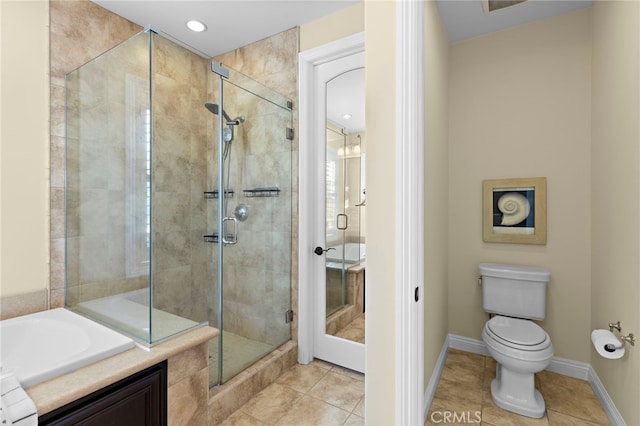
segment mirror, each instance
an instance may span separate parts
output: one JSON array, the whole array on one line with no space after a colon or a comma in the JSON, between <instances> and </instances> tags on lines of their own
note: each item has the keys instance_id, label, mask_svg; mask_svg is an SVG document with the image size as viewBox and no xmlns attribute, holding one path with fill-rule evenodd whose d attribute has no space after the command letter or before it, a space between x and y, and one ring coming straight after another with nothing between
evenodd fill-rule
<instances>
[{"instance_id":1,"label":"mirror","mask_svg":"<svg viewBox=\"0 0 640 426\"><path fill-rule=\"evenodd\" d=\"M326 276L326 334L358 342L364 343L366 248L365 224L366 216L366 180L365 171L366 149L365 114L364 68L357 68L339 75L327 83L327 101L325 183L326 193L325 197L326 219L325 231L327 252L325 256Z\"/></svg>"}]
</instances>

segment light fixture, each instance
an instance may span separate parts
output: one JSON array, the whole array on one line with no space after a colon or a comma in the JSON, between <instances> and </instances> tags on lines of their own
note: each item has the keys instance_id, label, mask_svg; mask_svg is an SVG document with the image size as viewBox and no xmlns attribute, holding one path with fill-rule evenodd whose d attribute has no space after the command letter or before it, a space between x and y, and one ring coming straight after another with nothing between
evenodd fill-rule
<instances>
[{"instance_id":1,"label":"light fixture","mask_svg":"<svg viewBox=\"0 0 640 426\"><path fill-rule=\"evenodd\" d=\"M195 20L191 20L186 23L186 25L191 31L198 32L203 32L207 30L207 26L203 23L201 21Z\"/></svg>"},{"instance_id":2,"label":"light fixture","mask_svg":"<svg viewBox=\"0 0 640 426\"><path fill-rule=\"evenodd\" d=\"M352 115L347 113L348 114L344 114L343 117L344 119L348 119L352 118Z\"/></svg>"}]
</instances>

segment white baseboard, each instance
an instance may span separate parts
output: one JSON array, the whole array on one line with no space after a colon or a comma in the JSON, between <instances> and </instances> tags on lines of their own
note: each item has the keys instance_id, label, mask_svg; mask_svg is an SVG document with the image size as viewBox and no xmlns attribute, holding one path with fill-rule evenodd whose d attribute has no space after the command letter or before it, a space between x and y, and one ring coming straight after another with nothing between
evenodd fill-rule
<instances>
[{"instance_id":1,"label":"white baseboard","mask_svg":"<svg viewBox=\"0 0 640 426\"><path fill-rule=\"evenodd\" d=\"M570 360L558 357L553 357L551 362L546 370L567 376L588 381L609 419L613 425L626 425L623 419L592 366L586 363ZM483 341L462 336L449 334L448 339L449 347L455 349L486 356L490 356L485 343ZM432 394L428 402L430 403L433 396ZM441 372L441 369L438 373L438 379Z\"/></svg>"},{"instance_id":2,"label":"white baseboard","mask_svg":"<svg viewBox=\"0 0 640 426\"><path fill-rule=\"evenodd\" d=\"M428 413L440 378L444 367L449 347L450 347L449 336L447 336L432 372L431 377L427 386L424 397L423 410L423 420L422 424L425 424L427 419Z\"/></svg>"},{"instance_id":3,"label":"white baseboard","mask_svg":"<svg viewBox=\"0 0 640 426\"><path fill-rule=\"evenodd\" d=\"M597 374L591 365L589 365L589 369L588 380L595 394L602 406L612 425L618 426L622 426L626 425L625 421L617 409Z\"/></svg>"},{"instance_id":4,"label":"white baseboard","mask_svg":"<svg viewBox=\"0 0 640 426\"><path fill-rule=\"evenodd\" d=\"M462 336L450 334L448 335L449 345L450 348L486 356L490 356L486 345L483 341Z\"/></svg>"}]
</instances>

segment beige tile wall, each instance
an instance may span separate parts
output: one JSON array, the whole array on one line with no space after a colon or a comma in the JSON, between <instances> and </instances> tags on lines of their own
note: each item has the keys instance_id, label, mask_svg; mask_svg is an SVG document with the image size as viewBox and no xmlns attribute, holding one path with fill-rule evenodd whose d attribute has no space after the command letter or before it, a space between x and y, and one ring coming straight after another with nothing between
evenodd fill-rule
<instances>
[{"instance_id":1,"label":"beige tile wall","mask_svg":"<svg viewBox=\"0 0 640 426\"><path fill-rule=\"evenodd\" d=\"M51 201L50 244L51 249L50 284L50 304L52 308L64 306L65 289L64 198L65 172L65 75L119 43L140 31L142 28L86 0L72 1L50 0L51 117L51 141L50 156L51 182L50 197Z\"/></svg>"},{"instance_id":2,"label":"beige tile wall","mask_svg":"<svg viewBox=\"0 0 640 426\"><path fill-rule=\"evenodd\" d=\"M212 134L211 115L203 106L206 92L200 85L207 80L207 61L160 39L156 45L156 67L164 70L153 76L156 92L183 93L180 97L170 96L164 105L161 96L155 96L154 119L156 133L157 173L154 177L157 191L154 195L158 214L154 216L157 267L155 300L157 307L198 320L215 321L213 307L215 302L207 276L211 276L213 265L205 261L214 258L212 245L202 244L202 235L213 232L212 224L202 220L209 206L201 195L213 178L206 164L207 155L215 155L215 150L207 149ZM64 75L138 32L141 28L87 1L52 1L51 6L52 137L51 148L52 203L51 228L51 307L64 306L64 146L65 142L64 109ZM221 61L294 100L294 129L297 122L296 106L298 30L294 29L224 55ZM289 159L293 177L290 192L282 194L278 202L290 202L293 213L292 228L255 234L252 238L262 238L263 245L277 242L293 249L275 259L275 265L285 266L281 270L286 271L297 248L297 137L291 147L293 152ZM143 282L114 284L95 279L81 280L79 271L71 271L72 284L83 284L83 291L70 292L71 300L103 296L114 292L114 285L127 289L139 287ZM277 342L282 340L282 335L264 326L264 319L246 322L240 331L257 339ZM282 298L282 289L267 284L265 290L272 297L284 299L292 296L292 307L296 304L297 284L297 266L293 258L292 290ZM255 304L237 300L230 300L229 314L239 318L252 318ZM238 263L237 282L244 282L244 287L234 293L239 294L252 293L246 286L256 282ZM263 261L263 250L255 253L242 253L238 258L240 263ZM286 282L288 277L272 267L268 272L277 282ZM258 184L249 166L244 178ZM282 307L267 314L283 318ZM275 163L267 175L272 177L280 164ZM193 301L207 299L208 309ZM253 127L256 134L263 134L262 129ZM259 164L261 159L256 155L253 160ZM186 206L191 206L189 214L184 211ZM241 324L233 319L227 324ZM196 125L186 126L187 119Z\"/></svg>"},{"instance_id":3,"label":"beige tile wall","mask_svg":"<svg viewBox=\"0 0 640 426\"><path fill-rule=\"evenodd\" d=\"M292 124L294 129L298 129L297 66L297 55L299 47L299 28L294 28L217 57L215 60L252 78L293 101ZM291 172L291 194L282 193L276 203L288 203L290 194L291 212L291 221L290 234L283 229L273 228L271 233L264 233L264 238L272 238L281 247L287 246L291 242L290 259L283 257L268 257L256 252L255 256L263 256L275 265L266 269L273 277L273 289L263 288L264 295L272 291L272 297L283 299L277 296L279 282L286 282L286 277L278 277L278 273L287 269L287 263L291 263L291 304L293 311L297 312L298 272L297 258L298 244L298 137L297 132L290 146L291 152L290 159L280 155L280 161L290 162ZM242 295L258 291L255 287L239 289L238 298L229 300L231 308L226 311L232 315L231 321L245 334L252 335L256 334L275 342L281 337L278 333L274 333L258 321L241 321L240 318L251 318L255 316L253 304L241 299ZM260 174L275 182L284 176L277 177L281 164L262 161L260 156L256 155L252 164L248 162L248 184L259 184L261 178L253 178L252 173ZM272 150L260 142L269 139L260 136L265 132L259 128L246 139L259 142L248 150L250 155ZM254 207L262 209L274 208L267 199L253 199ZM249 285L265 281L259 277L244 279L238 276L239 285ZM241 264L252 256L239 255L234 257L237 261L236 267L246 270L247 264ZM297 316L294 315L294 321L291 328L292 339L297 340ZM266 314L281 322L284 312L271 311ZM241 112L228 112L233 116Z\"/></svg>"}]
</instances>

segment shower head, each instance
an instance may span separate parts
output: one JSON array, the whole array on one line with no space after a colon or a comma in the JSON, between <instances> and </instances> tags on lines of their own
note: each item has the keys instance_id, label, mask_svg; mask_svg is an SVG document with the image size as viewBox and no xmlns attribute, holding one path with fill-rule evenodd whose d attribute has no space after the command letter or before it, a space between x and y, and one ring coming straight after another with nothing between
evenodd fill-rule
<instances>
[{"instance_id":1,"label":"shower head","mask_svg":"<svg viewBox=\"0 0 640 426\"><path fill-rule=\"evenodd\" d=\"M216 115L220 114L219 113L220 108L219 108L218 104L210 103L205 103L205 107L212 113ZM227 122L232 121L228 114L223 110L222 109L223 116Z\"/></svg>"}]
</instances>

